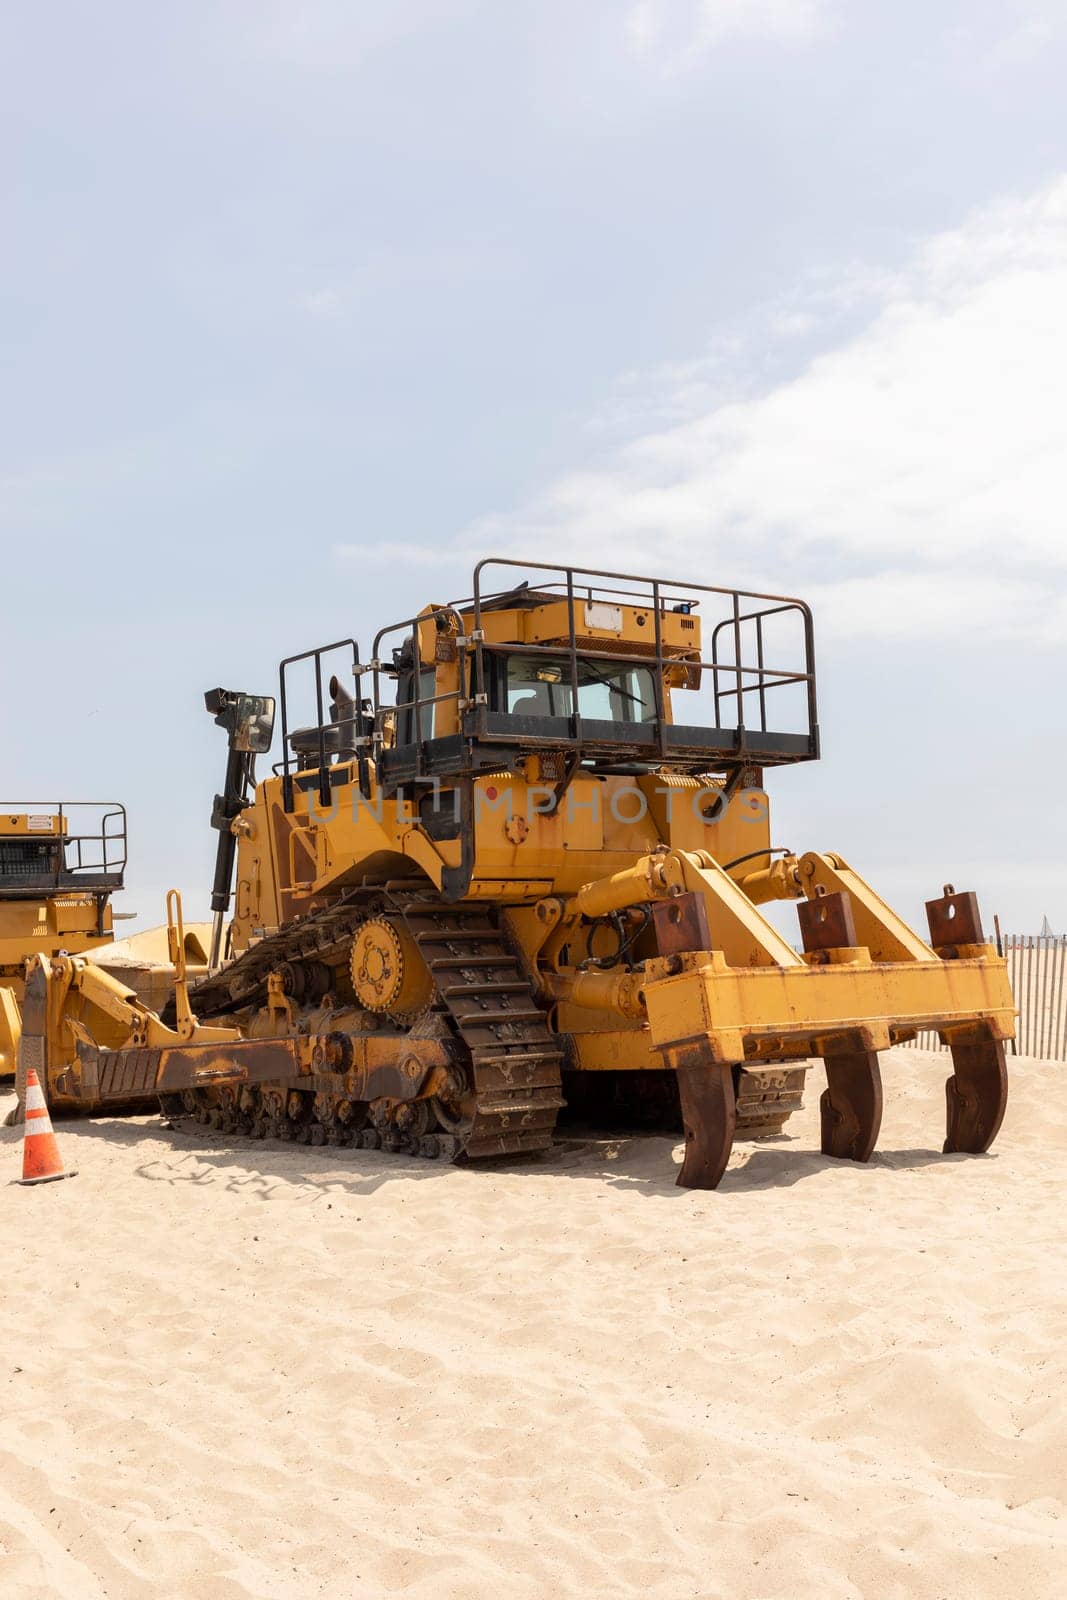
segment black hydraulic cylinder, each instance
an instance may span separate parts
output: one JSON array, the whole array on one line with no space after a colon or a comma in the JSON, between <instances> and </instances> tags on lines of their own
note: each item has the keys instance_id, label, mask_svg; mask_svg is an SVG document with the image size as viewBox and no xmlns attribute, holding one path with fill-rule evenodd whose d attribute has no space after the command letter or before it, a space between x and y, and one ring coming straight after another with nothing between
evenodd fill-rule
<instances>
[{"instance_id":1,"label":"black hydraulic cylinder","mask_svg":"<svg viewBox=\"0 0 1067 1600\"><path fill-rule=\"evenodd\" d=\"M236 850L236 840L230 825L246 804L247 758L242 752L231 749L228 754L224 792L215 796L211 819L211 826L219 831L211 899L212 912L223 912L228 908L231 890Z\"/></svg>"},{"instance_id":2,"label":"black hydraulic cylinder","mask_svg":"<svg viewBox=\"0 0 1067 1600\"><path fill-rule=\"evenodd\" d=\"M211 959L212 969L218 965L224 915L229 907L236 854L236 841L231 824L248 802L249 791L254 782L255 752L269 748L274 711L274 700L218 688L205 693L205 705L219 726L226 730L228 741L227 765L223 793L215 795L210 824L219 832L211 899L214 924Z\"/></svg>"}]
</instances>

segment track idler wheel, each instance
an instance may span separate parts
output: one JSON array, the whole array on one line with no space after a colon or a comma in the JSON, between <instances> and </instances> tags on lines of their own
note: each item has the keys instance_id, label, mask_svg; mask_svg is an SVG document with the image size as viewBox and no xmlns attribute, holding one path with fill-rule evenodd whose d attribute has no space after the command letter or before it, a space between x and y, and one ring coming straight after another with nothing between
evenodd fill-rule
<instances>
[{"instance_id":1,"label":"track idler wheel","mask_svg":"<svg viewBox=\"0 0 1067 1600\"><path fill-rule=\"evenodd\" d=\"M882 1119L883 1095L878 1054L872 1050L828 1054L824 1059L828 1086L820 1100L822 1153L831 1157L864 1163L869 1161L874 1150Z\"/></svg>"},{"instance_id":2,"label":"track idler wheel","mask_svg":"<svg viewBox=\"0 0 1067 1600\"><path fill-rule=\"evenodd\" d=\"M947 1135L943 1148L944 1153L980 1154L988 1151L1001 1126L1007 1105L1008 1085L1004 1043L984 1036L976 1039L952 1042L950 1046L953 1064L953 1075L946 1080Z\"/></svg>"},{"instance_id":3,"label":"track idler wheel","mask_svg":"<svg viewBox=\"0 0 1067 1600\"><path fill-rule=\"evenodd\" d=\"M704 1042L665 1046L664 1053L667 1064L675 1070L678 1084L685 1141L683 1161L677 1180L677 1186L710 1190L717 1187L726 1169L732 1146L736 1120L736 1099L732 1065L711 1060L708 1046Z\"/></svg>"}]
</instances>

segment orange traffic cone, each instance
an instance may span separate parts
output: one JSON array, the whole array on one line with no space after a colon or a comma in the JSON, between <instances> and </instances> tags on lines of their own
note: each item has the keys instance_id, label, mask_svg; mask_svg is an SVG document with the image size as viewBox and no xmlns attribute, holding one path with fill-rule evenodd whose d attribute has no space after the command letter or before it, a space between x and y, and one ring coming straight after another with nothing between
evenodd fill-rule
<instances>
[{"instance_id":1,"label":"orange traffic cone","mask_svg":"<svg viewBox=\"0 0 1067 1600\"><path fill-rule=\"evenodd\" d=\"M45 1099L35 1069L29 1067L26 1074L25 1097L25 1125L23 1155L23 1176L18 1182L24 1184L36 1184L74 1176L77 1172L64 1169Z\"/></svg>"}]
</instances>

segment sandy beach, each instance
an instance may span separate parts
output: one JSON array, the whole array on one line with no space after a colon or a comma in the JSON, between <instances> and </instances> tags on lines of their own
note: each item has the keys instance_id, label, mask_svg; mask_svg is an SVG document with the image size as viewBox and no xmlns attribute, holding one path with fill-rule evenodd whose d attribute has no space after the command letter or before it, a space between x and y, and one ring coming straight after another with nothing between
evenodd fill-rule
<instances>
[{"instance_id":1,"label":"sandy beach","mask_svg":"<svg viewBox=\"0 0 1067 1600\"><path fill-rule=\"evenodd\" d=\"M907 1050L886 1059L886 1110L878 1156L868 1168L830 1163L818 1154L817 1073L785 1139L738 1146L717 1194L676 1190L669 1139L570 1140L541 1160L462 1170L370 1152L240 1143L202 1129L171 1131L152 1118L58 1124L61 1149L78 1178L32 1189L4 1185L0 1443L0 1588L6 1600L332 1600L405 1594L416 1600L644 1596L662 1600L834 1600L838 1597L1046 1597L1062 1592L1067 1569L1065 1380L1067 1105L1063 1066L1012 1060L1012 1098L1002 1135L989 1157L940 1157L946 1057ZM2 1129L3 1177L18 1175L20 1132Z\"/></svg>"}]
</instances>

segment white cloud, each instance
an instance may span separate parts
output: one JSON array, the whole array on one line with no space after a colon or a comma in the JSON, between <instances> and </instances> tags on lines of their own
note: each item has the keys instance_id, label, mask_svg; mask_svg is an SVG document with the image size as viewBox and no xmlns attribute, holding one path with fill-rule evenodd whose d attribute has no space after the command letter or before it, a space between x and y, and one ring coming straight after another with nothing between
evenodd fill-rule
<instances>
[{"instance_id":1,"label":"white cloud","mask_svg":"<svg viewBox=\"0 0 1067 1600\"><path fill-rule=\"evenodd\" d=\"M739 39L754 39L784 45L804 45L823 32L829 22L826 0L635 0L626 16L626 34L632 53L668 76L695 68L708 53L720 45Z\"/></svg>"},{"instance_id":2,"label":"white cloud","mask_svg":"<svg viewBox=\"0 0 1067 1600\"><path fill-rule=\"evenodd\" d=\"M871 576L832 582L807 582L802 595L812 607L821 630L842 637L873 637L903 641L919 637L935 644L964 628L999 642L1019 641L1034 644L1055 644L1067 641L1067 594L1031 580L999 577L982 572L937 569L920 571L886 570Z\"/></svg>"},{"instance_id":3,"label":"white cloud","mask_svg":"<svg viewBox=\"0 0 1067 1600\"><path fill-rule=\"evenodd\" d=\"M817 319L811 311L787 311L783 310L770 323L771 330L780 336L786 338L802 337L812 332L817 325Z\"/></svg>"},{"instance_id":4,"label":"white cloud","mask_svg":"<svg viewBox=\"0 0 1067 1600\"><path fill-rule=\"evenodd\" d=\"M392 570L403 568L433 568L451 571L472 569L483 552L446 545L430 545L400 540L384 540L371 544L334 544L332 551L333 559L341 564Z\"/></svg>"},{"instance_id":5,"label":"white cloud","mask_svg":"<svg viewBox=\"0 0 1067 1600\"><path fill-rule=\"evenodd\" d=\"M814 594L829 625L895 634L978 625L997 637L1064 638L1067 557L1067 179L1028 199L999 204L920 246L907 272L868 277L872 309L862 330L760 393L704 395L691 369L677 369L677 420L630 441L598 469L564 476L524 512L482 519L462 534L463 548L564 550L588 563L689 573L693 578ZM856 273L847 272L842 293L851 306L860 298ZM659 414L667 414L661 371L653 382ZM627 402L637 410L639 385L628 375ZM821 307L834 297L825 284L816 298Z\"/></svg>"},{"instance_id":6,"label":"white cloud","mask_svg":"<svg viewBox=\"0 0 1067 1600\"><path fill-rule=\"evenodd\" d=\"M429 285L436 289L447 283L467 284L495 281L517 270L517 255L510 247L487 234L474 236L457 245L444 245L429 241L422 248L403 251L387 247L361 250L348 269L329 282L305 288L295 295L297 306L316 318L339 320L365 306L373 306L375 298L383 289L406 285L416 292Z\"/></svg>"},{"instance_id":7,"label":"white cloud","mask_svg":"<svg viewBox=\"0 0 1067 1600\"><path fill-rule=\"evenodd\" d=\"M328 286L300 293L297 298L299 306L316 316L328 317L338 310L342 302L342 297L338 289Z\"/></svg>"},{"instance_id":8,"label":"white cloud","mask_svg":"<svg viewBox=\"0 0 1067 1600\"><path fill-rule=\"evenodd\" d=\"M296 66L313 69L345 70L362 64L369 56L425 30L469 21L476 10L476 0L393 0L388 4L352 4L352 0L274 0L255 15L255 34L261 51Z\"/></svg>"},{"instance_id":9,"label":"white cloud","mask_svg":"<svg viewBox=\"0 0 1067 1600\"><path fill-rule=\"evenodd\" d=\"M353 4L351 0L271 0L254 12L253 35L261 51L293 65L316 69L351 69L383 49L436 29L478 28L480 0L393 0L389 5ZM696 67L716 47L735 40L757 40L785 46L804 45L827 29L831 0L631 0L623 15L623 48L645 66L669 76ZM561 29L571 45L581 36L582 17L556 0L541 0L527 10L539 29ZM598 5L588 7L587 15L601 12Z\"/></svg>"},{"instance_id":10,"label":"white cloud","mask_svg":"<svg viewBox=\"0 0 1067 1600\"><path fill-rule=\"evenodd\" d=\"M957 65L981 76L1011 72L1027 68L1064 38L1067 24L1062 0L1000 0L1000 4L984 15L978 7L973 16L951 30L949 40Z\"/></svg>"}]
</instances>

